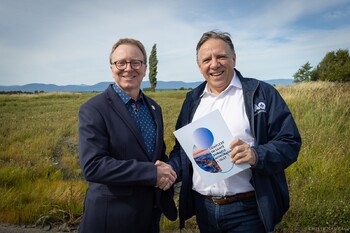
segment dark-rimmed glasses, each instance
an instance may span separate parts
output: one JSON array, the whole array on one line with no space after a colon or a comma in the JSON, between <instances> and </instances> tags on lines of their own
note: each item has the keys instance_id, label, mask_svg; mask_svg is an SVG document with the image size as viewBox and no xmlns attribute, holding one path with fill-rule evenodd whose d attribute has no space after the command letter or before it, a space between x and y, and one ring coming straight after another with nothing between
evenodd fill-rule
<instances>
[{"instance_id":1,"label":"dark-rimmed glasses","mask_svg":"<svg viewBox=\"0 0 350 233\"><path fill-rule=\"evenodd\" d=\"M131 65L131 68L136 70L141 68L141 67L143 63L143 61L139 60L132 60L128 62L126 61L124 60L118 60L120 61L116 61L113 63L117 69L122 70L126 69L128 63Z\"/></svg>"}]
</instances>

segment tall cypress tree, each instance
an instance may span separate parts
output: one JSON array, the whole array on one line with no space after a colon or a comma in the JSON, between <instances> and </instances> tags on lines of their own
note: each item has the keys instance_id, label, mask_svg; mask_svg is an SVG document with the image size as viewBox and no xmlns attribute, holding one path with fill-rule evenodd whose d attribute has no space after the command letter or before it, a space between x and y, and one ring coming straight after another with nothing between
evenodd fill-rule
<instances>
[{"instance_id":1,"label":"tall cypress tree","mask_svg":"<svg viewBox=\"0 0 350 233\"><path fill-rule=\"evenodd\" d=\"M156 44L154 44L152 48L151 53L149 57L149 73L150 87L151 91L155 91L155 90L157 83L157 77L156 79L157 73L157 66L158 62L157 55L157 51Z\"/></svg>"}]
</instances>

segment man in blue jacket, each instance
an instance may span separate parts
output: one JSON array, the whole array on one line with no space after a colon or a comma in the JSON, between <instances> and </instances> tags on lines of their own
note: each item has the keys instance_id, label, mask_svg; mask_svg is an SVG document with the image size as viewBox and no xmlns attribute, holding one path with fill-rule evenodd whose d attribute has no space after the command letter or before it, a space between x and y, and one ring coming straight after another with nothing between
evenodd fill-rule
<instances>
[{"instance_id":1,"label":"man in blue jacket","mask_svg":"<svg viewBox=\"0 0 350 233\"><path fill-rule=\"evenodd\" d=\"M234 138L230 145L232 162L236 164L249 163L252 167L213 185L207 187L192 164L177 140L170 157L169 163L177 173L178 180L182 182L179 204L180 227L183 228L185 221L195 215L199 228L201 232L273 232L289 207L289 195L284 170L296 160L301 146L301 138L294 120L285 102L277 91L269 84L250 78L244 78L239 71L235 69L236 55L229 33L214 31L204 33L197 45L197 62L200 70L206 81L187 94L176 125L176 130L215 110L219 109Z\"/></svg>"}]
</instances>

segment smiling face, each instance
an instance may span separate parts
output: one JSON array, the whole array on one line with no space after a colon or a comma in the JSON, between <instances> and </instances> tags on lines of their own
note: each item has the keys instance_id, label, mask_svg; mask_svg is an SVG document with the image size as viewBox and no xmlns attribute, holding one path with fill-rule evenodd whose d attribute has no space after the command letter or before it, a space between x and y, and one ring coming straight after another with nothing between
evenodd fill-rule
<instances>
[{"instance_id":1,"label":"smiling face","mask_svg":"<svg viewBox=\"0 0 350 233\"><path fill-rule=\"evenodd\" d=\"M144 61L144 56L140 48L133 44L120 44L114 51L111 55L111 61L112 63L110 67L115 83L131 97L134 99L137 99L140 89L141 83L145 75L147 67L143 62L140 68L136 69L132 68L129 62L137 60ZM121 70L117 69L113 63L117 61L126 61L127 63L125 68Z\"/></svg>"},{"instance_id":2,"label":"smiling face","mask_svg":"<svg viewBox=\"0 0 350 233\"><path fill-rule=\"evenodd\" d=\"M232 79L234 74L234 70L236 63L236 57L235 53L231 51L229 45L226 44L224 40L218 39L209 39L201 45L198 51L198 56L197 61L200 71L207 82L211 92L217 95L221 93L230 83Z\"/></svg>"}]
</instances>

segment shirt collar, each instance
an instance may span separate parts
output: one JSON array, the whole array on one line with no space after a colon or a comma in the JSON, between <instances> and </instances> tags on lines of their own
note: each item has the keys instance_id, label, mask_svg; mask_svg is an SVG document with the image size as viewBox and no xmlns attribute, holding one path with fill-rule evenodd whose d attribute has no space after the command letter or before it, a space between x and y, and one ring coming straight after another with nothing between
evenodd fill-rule
<instances>
[{"instance_id":1,"label":"shirt collar","mask_svg":"<svg viewBox=\"0 0 350 233\"><path fill-rule=\"evenodd\" d=\"M122 90L119 86L114 83L113 86L113 88L120 97L123 103L126 104L131 100L131 97L130 96L126 94L126 92ZM139 100L142 100L143 96L143 94L141 90L140 91L140 96Z\"/></svg>"},{"instance_id":2,"label":"shirt collar","mask_svg":"<svg viewBox=\"0 0 350 233\"><path fill-rule=\"evenodd\" d=\"M227 92L233 87L235 87L241 89L242 87L242 85L235 71L234 74L234 75L230 83L225 90L220 93L224 93ZM207 83L205 87L203 92L200 97L203 97L205 95L212 95L212 93L209 88L208 83Z\"/></svg>"}]
</instances>

